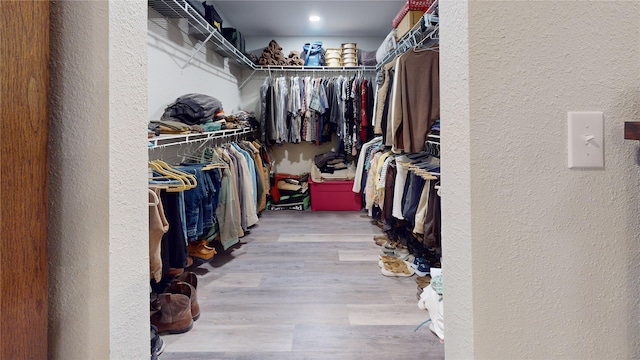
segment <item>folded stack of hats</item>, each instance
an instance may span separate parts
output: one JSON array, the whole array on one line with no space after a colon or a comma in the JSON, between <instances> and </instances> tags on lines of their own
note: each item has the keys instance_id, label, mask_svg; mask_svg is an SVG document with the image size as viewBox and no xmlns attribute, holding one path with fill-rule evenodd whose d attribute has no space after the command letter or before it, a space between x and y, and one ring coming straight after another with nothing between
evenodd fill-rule
<instances>
[{"instance_id":1,"label":"folded stack of hats","mask_svg":"<svg viewBox=\"0 0 640 360\"><path fill-rule=\"evenodd\" d=\"M263 49L262 54L258 60L258 65L264 65L268 66L272 65L285 66L304 66L304 60L300 58L300 53L296 51L291 51L288 58L283 55L282 49L275 40L271 40L267 47Z\"/></svg>"},{"instance_id":2,"label":"folded stack of hats","mask_svg":"<svg viewBox=\"0 0 640 360\"><path fill-rule=\"evenodd\" d=\"M338 67L342 66L342 49L340 48L330 48L326 50L326 56L325 54L326 62L328 67Z\"/></svg>"},{"instance_id":3,"label":"folded stack of hats","mask_svg":"<svg viewBox=\"0 0 640 360\"><path fill-rule=\"evenodd\" d=\"M342 66L358 66L357 45L356 43L342 43Z\"/></svg>"}]
</instances>

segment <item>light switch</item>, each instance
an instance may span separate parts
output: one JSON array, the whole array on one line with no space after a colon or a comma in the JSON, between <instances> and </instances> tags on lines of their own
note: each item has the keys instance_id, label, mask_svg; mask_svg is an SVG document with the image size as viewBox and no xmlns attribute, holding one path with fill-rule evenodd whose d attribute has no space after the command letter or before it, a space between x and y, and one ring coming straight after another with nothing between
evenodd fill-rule
<instances>
[{"instance_id":1,"label":"light switch","mask_svg":"<svg viewBox=\"0 0 640 360\"><path fill-rule=\"evenodd\" d=\"M602 112L568 112L568 168L600 168L604 167L604 120Z\"/></svg>"}]
</instances>

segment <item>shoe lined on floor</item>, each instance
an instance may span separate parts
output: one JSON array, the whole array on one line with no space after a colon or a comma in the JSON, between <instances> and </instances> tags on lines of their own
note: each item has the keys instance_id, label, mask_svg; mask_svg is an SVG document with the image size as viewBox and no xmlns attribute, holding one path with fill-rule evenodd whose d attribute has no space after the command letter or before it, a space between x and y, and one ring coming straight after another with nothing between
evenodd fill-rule
<instances>
[{"instance_id":1,"label":"shoe lined on floor","mask_svg":"<svg viewBox=\"0 0 640 360\"><path fill-rule=\"evenodd\" d=\"M184 269L182 268L170 268L170 269L167 274L169 277L173 277L178 276L184 272Z\"/></svg>"},{"instance_id":2,"label":"shoe lined on floor","mask_svg":"<svg viewBox=\"0 0 640 360\"><path fill-rule=\"evenodd\" d=\"M377 246L382 246L388 242L392 242L391 241L386 234L381 234L383 235L377 235L373 236L373 239Z\"/></svg>"},{"instance_id":3,"label":"shoe lined on floor","mask_svg":"<svg viewBox=\"0 0 640 360\"><path fill-rule=\"evenodd\" d=\"M421 257L415 257L411 263L411 267L415 269L417 268L420 262L425 262L424 257L420 256Z\"/></svg>"},{"instance_id":4,"label":"shoe lined on floor","mask_svg":"<svg viewBox=\"0 0 640 360\"><path fill-rule=\"evenodd\" d=\"M207 246L207 242L205 239L200 241L193 241L188 244L188 254L190 257L194 257L206 260L210 259L217 253L215 249L211 247Z\"/></svg>"},{"instance_id":5,"label":"shoe lined on floor","mask_svg":"<svg viewBox=\"0 0 640 360\"><path fill-rule=\"evenodd\" d=\"M159 336L157 327L151 324L150 339L151 345L150 343L151 349L151 360L157 360L159 355L160 355L164 352L165 344L161 337Z\"/></svg>"},{"instance_id":6,"label":"shoe lined on floor","mask_svg":"<svg viewBox=\"0 0 640 360\"><path fill-rule=\"evenodd\" d=\"M414 258L410 265L414 269L416 274L420 277L422 277L426 276L430 274L430 269L431 265L422 257L418 257Z\"/></svg>"},{"instance_id":7,"label":"shoe lined on floor","mask_svg":"<svg viewBox=\"0 0 640 360\"><path fill-rule=\"evenodd\" d=\"M401 247L399 244L391 242L387 242L381 248L379 257L387 256L399 258L403 260L407 260L410 256L409 251L405 248Z\"/></svg>"},{"instance_id":8,"label":"shoe lined on floor","mask_svg":"<svg viewBox=\"0 0 640 360\"><path fill-rule=\"evenodd\" d=\"M186 282L180 281L175 281L166 289L165 293L176 294L180 294L184 295L188 297L190 301L190 308L193 321L195 321L200 317L200 312L199 305L197 299L197 292L194 287L190 284Z\"/></svg>"},{"instance_id":9,"label":"shoe lined on floor","mask_svg":"<svg viewBox=\"0 0 640 360\"><path fill-rule=\"evenodd\" d=\"M430 275L425 275L427 276L419 276L415 278L418 288L424 288L430 284L431 279Z\"/></svg>"},{"instance_id":10,"label":"shoe lined on floor","mask_svg":"<svg viewBox=\"0 0 640 360\"><path fill-rule=\"evenodd\" d=\"M174 281L182 281L187 283L194 287L197 290L198 281L195 273L188 271L176 277Z\"/></svg>"},{"instance_id":11,"label":"shoe lined on floor","mask_svg":"<svg viewBox=\"0 0 640 360\"><path fill-rule=\"evenodd\" d=\"M193 319L191 313L191 308L190 299L186 295L178 294L163 293L159 295L160 310L151 315L151 323L157 327L159 335L168 334L177 334L184 333L192 329L193 325Z\"/></svg>"},{"instance_id":12,"label":"shoe lined on floor","mask_svg":"<svg viewBox=\"0 0 640 360\"><path fill-rule=\"evenodd\" d=\"M430 271L431 265L425 261L419 263L417 267L414 269L416 274L420 277L424 277L428 275L430 275Z\"/></svg>"},{"instance_id":13,"label":"shoe lined on floor","mask_svg":"<svg viewBox=\"0 0 640 360\"><path fill-rule=\"evenodd\" d=\"M387 262L382 261L381 273L385 276L394 277L406 277L414 275L414 269L410 267L408 262L398 258L392 260Z\"/></svg>"},{"instance_id":14,"label":"shoe lined on floor","mask_svg":"<svg viewBox=\"0 0 640 360\"><path fill-rule=\"evenodd\" d=\"M393 265L398 263L402 261L402 260L396 257L390 256L381 256L379 261L378 264L380 268L383 268L385 263L386 264Z\"/></svg>"}]
</instances>

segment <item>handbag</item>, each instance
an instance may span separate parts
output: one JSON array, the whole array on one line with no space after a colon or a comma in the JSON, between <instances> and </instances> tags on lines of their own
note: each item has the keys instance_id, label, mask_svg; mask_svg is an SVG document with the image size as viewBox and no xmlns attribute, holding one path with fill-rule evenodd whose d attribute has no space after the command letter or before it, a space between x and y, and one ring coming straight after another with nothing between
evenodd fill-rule
<instances>
[{"instance_id":1,"label":"handbag","mask_svg":"<svg viewBox=\"0 0 640 360\"><path fill-rule=\"evenodd\" d=\"M326 66L325 51L322 47L323 42L319 41L311 43L307 43L303 46L304 60L304 66Z\"/></svg>"}]
</instances>

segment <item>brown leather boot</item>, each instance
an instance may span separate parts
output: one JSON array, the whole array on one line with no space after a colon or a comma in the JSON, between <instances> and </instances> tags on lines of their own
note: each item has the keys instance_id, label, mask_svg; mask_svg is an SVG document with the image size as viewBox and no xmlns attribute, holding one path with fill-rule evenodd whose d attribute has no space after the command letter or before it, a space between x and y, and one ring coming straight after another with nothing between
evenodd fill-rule
<instances>
[{"instance_id":1,"label":"brown leather boot","mask_svg":"<svg viewBox=\"0 0 640 360\"><path fill-rule=\"evenodd\" d=\"M194 287L197 291L197 286L198 282L196 274L192 272L188 271L187 271L182 274L176 277L174 281L182 281L187 283Z\"/></svg>"},{"instance_id":2,"label":"brown leather boot","mask_svg":"<svg viewBox=\"0 0 640 360\"><path fill-rule=\"evenodd\" d=\"M181 294L162 293L158 297L160 304L160 310L151 315L151 323L157 327L159 334L179 334L189 331L193 326L193 319L191 313L190 300L188 296Z\"/></svg>"},{"instance_id":3,"label":"brown leather boot","mask_svg":"<svg viewBox=\"0 0 640 360\"><path fill-rule=\"evenodd\" d=\"M194 321L198 319L200 315L200 311L199 306L197 299L197 292L193 286L188 283L179 281L173 283L166 289L165 293L177 294L181 294L187 296L190 300L190 304L191 314Z\"/></svg>"},{"instance_id":4,"label":"brown leather boot","mask_svg":"<svg viewBox=\"0 0 640 360\"><path fill-rule=\"evenodd\" d=\"M189 256L207 260L211 259L216 253L216 250L206 245L207 244L206 240L204 241L196 241L188 243L188 252Z\"/></svg>"}]
</instances>

